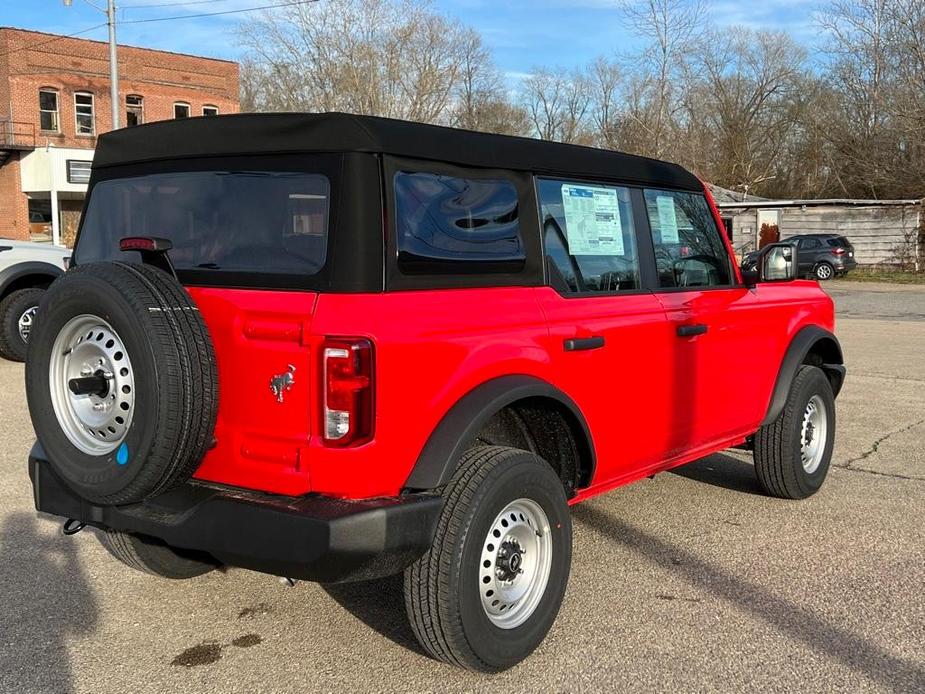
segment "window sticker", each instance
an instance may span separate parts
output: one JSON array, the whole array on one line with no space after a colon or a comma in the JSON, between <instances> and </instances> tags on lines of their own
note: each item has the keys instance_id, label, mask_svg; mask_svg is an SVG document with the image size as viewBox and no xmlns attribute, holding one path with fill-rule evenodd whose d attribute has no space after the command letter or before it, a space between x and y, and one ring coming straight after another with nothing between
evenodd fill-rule
<instances>
[{"instance_id":1,"label":"window sticker","mask_svg":"<svg viewBox=\"0 0 925 694\"><path fill-rule=\"evenodd\" d=\"M661 195L656 197L657 209L659 221L660 239L662 244L674 244L679 243L679 237L674 198L671 196L663 196Z\"/></svg>"},{"instance_id":2,"label":"window sticker","mask_svg":"<svg viewBox=\"0 0 925 694\"><path fill-rule=\"evenodd\" d=\"M563 184L561 190L566 226L566 232L570 254L574 256L588 255L599 256L624 255L624 245L617 190L610 188Z\"/></svg>"}]
</instances>

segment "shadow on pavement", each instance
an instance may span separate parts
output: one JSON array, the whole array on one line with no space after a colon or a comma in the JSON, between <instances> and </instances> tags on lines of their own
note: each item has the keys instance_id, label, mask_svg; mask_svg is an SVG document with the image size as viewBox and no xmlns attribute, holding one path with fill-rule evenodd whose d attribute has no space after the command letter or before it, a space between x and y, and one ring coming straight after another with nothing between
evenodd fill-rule
<instances>
[{"instance_id":1,"label":"shadow on pavement","mask_svg":"<svg viewBox=\"0 0 925 694\"><path fill-rule=\"evenodd\" d=\"M15 512L6 517L0 530L0 582L3 598L0 602L0 691L33 692L69 692L75 689L67 648L67 638L93 633L99 620L96 600L77 557L77 545L69 538L41 533L36 512Z\"/></svg>"},{"instance_id":2,"label":"shadow on pavement","mask_svg":"<svg viewBox=\"0 0 925 694\"><path fill-rule=\"evenodd\" d=\"M668 567L686 582L709 593L766 622L791 639L799 641L818 654L839 662L889 689L899 692L925 691L925 667L904 659L857 635L817 616L805 608L768 593L766 589L709 563L680 547L666 542L596 508L581 504L572 510L575 520L603 536L626 547L655 563Z\"/></svg>"},{"instance_id":3,"label":"shadow on pavement","mask_svg":"<svg viewBox=\"0 0 925 694\"><path fill-rule=\"evenodd\" d=\"M682 477L714 486L740 492L765 495L759 484L752 464L735 458L726 454L719 453L693 462L671 470L670 472Z\"/></svg>"},{"instance_id":4,"label":"shadow on pavement","mask_svg":"<svg viewBox=\"0 0 925 694\"><path fill-rule=\"evenodd\" d=\"M406 616L403 593L403 575L399 574L378 580L354 583L334 584L326 584L322 586L326 593L346 610L377 632L403 647L421 655L427 656L416 639Z\"/></svg>"}]
</instances>

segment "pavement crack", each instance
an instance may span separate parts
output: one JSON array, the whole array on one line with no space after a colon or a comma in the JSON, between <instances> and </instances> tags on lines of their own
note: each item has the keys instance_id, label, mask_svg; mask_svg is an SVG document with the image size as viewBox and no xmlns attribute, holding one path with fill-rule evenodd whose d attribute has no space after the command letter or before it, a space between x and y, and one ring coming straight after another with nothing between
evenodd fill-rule
<instances>
[{"instance_id":1,"label":"pavement crack","mask_svg":"<svg viewBox=\"0 0 925 694\"><path fill-rule=\"evenodd\" d=\"M852 377L863 377L872 378L902 382L925 383L925 379L919 378L893 375L874 372L865 373L863 372L857 372L852 374Z\"/></svg>"},{"instance_id":2,"label":"pavement crack","mask_svg":"<svg viewBox=\"0 0 925 694\"><path fill-rule=\"evenodd\" d=\"M843 464L837 466L852 470L851 466L855 463L866 459L878 451L880 445L893 436L903 433L925 423L925 419L921 419L899 429L887 433L875 440L871 446L860 455L850 459Z\"/></svg>"}]
</instances>

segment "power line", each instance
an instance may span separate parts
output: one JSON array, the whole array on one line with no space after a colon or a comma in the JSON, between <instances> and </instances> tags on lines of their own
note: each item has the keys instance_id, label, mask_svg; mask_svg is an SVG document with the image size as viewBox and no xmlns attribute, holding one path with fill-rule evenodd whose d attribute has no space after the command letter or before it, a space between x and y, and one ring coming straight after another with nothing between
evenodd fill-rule
<instances>
[{"instance_id":1,"label":"power line","mask_svg":"<svg viewBox=\"0 0 925 694\"><path fill-rule=\"evenodd\" d=\"M302 5L320 1L318 0L293 0L288 2L221 11L204 13L190 14L161 17L137 19L119 21L119 25L169 21L208 17L241 13L266 9L270 9Z\"/></svg>"},{"instance_id":2,"label":"power line","mask_svg":"<svg viewBox=\"0 0 925 694\"><path fill-rule=\"evenodd\" d=\"M182 7L196 5L210 4L217 2L227 2L231 0L176 0L173 2L165 2L138 4L121 4L118 9L123 10L145 9L149 8Z\"/></svg>"},{"instance_id":3,"label":"power line","mask_svg":"<svg viewBox=\"0 0 925 694\"><path fill-rule=\"evenodd\" d=\"M16 48L14 48L4 53L0 53L0 56L5 56L17 52L25 50L31 50L61 40L69 38L74 38L101 28L109 24L104 22L70 34L65 35L55 36L49 39L36 43L32 43Z\"/></svg>"}]
</instances>

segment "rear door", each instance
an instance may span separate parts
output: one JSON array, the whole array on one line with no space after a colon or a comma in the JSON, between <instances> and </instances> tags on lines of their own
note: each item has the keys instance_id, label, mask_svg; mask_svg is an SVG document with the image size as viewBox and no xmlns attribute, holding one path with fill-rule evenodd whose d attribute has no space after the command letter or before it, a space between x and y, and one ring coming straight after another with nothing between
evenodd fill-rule
<instances>
[{"instance_id":1,"label":"rear door","mask_svg":"<svg viewBox=\"0 0 925 694\"><path fill-rule=\"evenodd\" d=\"M763 342L773 327L761 324L764 319L754 293L736 283L728 251L707 200L702 193L648 189L644 193L651 241L656 261L656 296L665 308L672 337L670 353L664 364L667 379L666 392L674 402L671 454L678 455L712 447L744 432L755 419L756 413L763 404L748 396L748 379L766 353Z\"/></svg>"},{"instance_id":2,"label":"rear door","mask_svg":"<svg viewBox=\"0 0 925 694\"><path fill-rule=\"evenodd\" d=\"M558 385L578 403L588 423L597 453L596 484L603 484L656 464L663 458L672 426L671 401L666 391L667 381L663 367L668 347L664 309L652 293L644 288L635 231L642 204L638 192L626 187L557 179L538 179L537 186L550 286L537 289L537 297L549 325L549 346Z\"/></svg>"}]
</instances>

